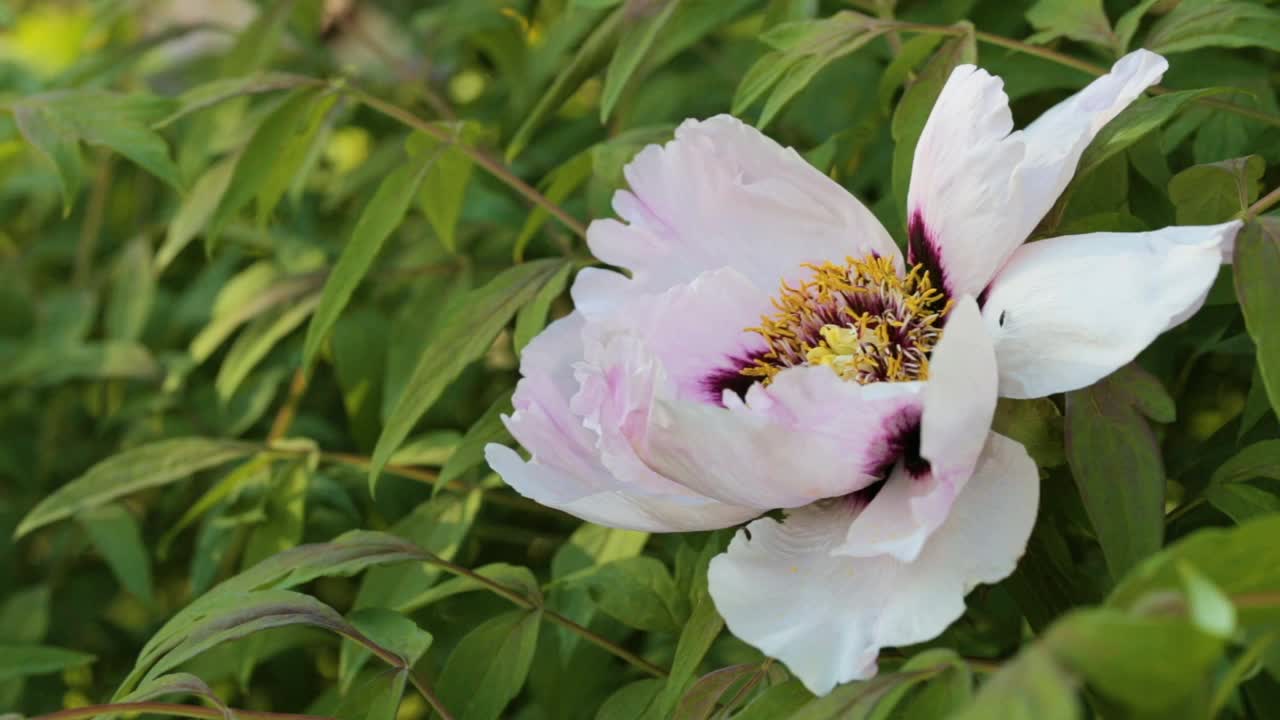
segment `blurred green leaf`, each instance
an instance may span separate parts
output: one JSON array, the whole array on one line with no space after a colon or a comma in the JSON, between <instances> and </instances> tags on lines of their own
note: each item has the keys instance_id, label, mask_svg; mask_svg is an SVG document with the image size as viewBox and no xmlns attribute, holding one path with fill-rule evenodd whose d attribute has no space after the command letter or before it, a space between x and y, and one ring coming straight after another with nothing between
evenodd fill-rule
<instances>
[{"instance_id":1,"label":"blurred green leaf","mask_svg":"<svg viewBox=\"0 0 1280 720\"><path fill-rule=\"evenodd\" d=\"M446 485L456 479L468 470L484 462L484 448L490 443L507 443L511 436L500 416L513 412L513 408L510 396L504 394L496 400L468 430L441 469L439 479L434 488L433 494L439 493Z\"/></svg>"},{"instance_id":2,"label":"blurred green leaf","mask_svg":"<svg viewBox=\"0 0 1280 720\"><path fill-rule=\"evenodd\" d=\"M1026 12L1026 19L1038 32L1027 41L1038 44L1050 42L1061 37L1067 37L1074 40L1099 46L1108 50L1114 48L1118 41L1112 29L1101 0L1040 0Z\"/></svg>"},{"instance_id":3,"label":"blurred green leaf","mask_svg":"<svg viewBox=\"0 0 1280 720\"><path fill-rule=\"evenodd\" d=\"M94 656L57 647L34 645L0 645L0 682L25 676L55 673L88 664L95 660Z\"/></svg>"},{"instance_id":4,"label":"blurred green leaf","mask_svg":"<svg viewBox=\"0 0 1280 720\"><path fill-rule=\"evenodd\" d=\"M1274 319L1280 316L1280 286L1275 280L1280 274L1280 220L1264 217L1248 224L1237 235L1234 253L1235 282L1236 291L1249 333L1256 347L1258 368L1273 409L1280 414L1280 326Z\"/></svg>"},{"instance_id":5,"label":"blurred green leaf","mask_svg":"<svg viewBox=\"0 0 1280 720\"><path fill-rule=\"evenodd\" d=\"M521 353L531 340L548 325L548 314L551 303L563 293L574 266L566 264L559 269L536 294L529 303L520 308L517 314L513 337L513 349L517 354Z\"/></svg>"},{"instance_id":6,"label":"blurred green leaf","mask_svg":"<svg viewBox=\"0 0 1280 720\"><path fill-rule=\"evenodd\" d=\"M1258 4L1247 2L1193 0L1181 2L1168 14L1152 25L1145 42L1147 48L1160 54L1170 54L1208 47L1261 47L1280 52L1280 13Z\"/></svg>"},{"instance_id":7,"label":"blurred green leaf","mask_svg":"<svg viewBox=\"0 0 1280 720\"><path fill-rule=\"evenodd\" d=\"M144 544L140 528L132 515L118 504L97 507L77 515L77 519L84 528L96 548L102 555L123 587L145 602L150 603L152 599L152 585L150 556Z\"/></svg>"},{"instance_id":8,"label":"blurred green leaf","mask_svg":"<svg viewBox=\"0 0 1280 720\"><path fill-rule=\"evenodd\" d=\"M1221 223L1231 219L1257 199L1265 166L1263 159L1256 154L1247 157L1230 159L1215 163L1194 166L1176 174L1169 183L1169 197L1176 210L1177 223L1181 225L1204 225Z\"/></svg>"},{"instance_id":9,"label":"blurred green leaf","mask_svg":"<svg viewBox=\"0 0 1280 720\"><path fill-rule=\"evenodd\" d=\"M451 134L450 140L444 141L423 133L417 133L410 137L407 146L410 155L423 163L423 175L417 195L417 202L444 247L451 253L457 253L456 227L461 214L474 164L462 148L475 145L484 132L478 124L456 123L447 128Z\"/></svg>"},{"instance_id":10,"label":"blurred green leaf","mask_svg":"<svg viewBox=\"0 0 1280 720\"><path fill-rule=\"evenodd\" d=\"M205 438L182 438L162 441L122 452L95 465L84 474L47 496L27 514L15 532L15 537L20 537L48 524L101 505L137 491L166 484L189 476L198 471L214 467L251 454L259 448L252 444Z\"/></svg>"},{"instance_id":11,"label":"blurred green leaf","mask_svg":"<svg viewBox=\"0 0 1280 720\"><path fill-rule=\"evenodd\" d=\"M606 70L600 105L600 119L602 123L607 122L623 91L682 3L682 0L658 0L658 2L630 3L623 12L626 26Z\"/></svg>"}]
</instances>

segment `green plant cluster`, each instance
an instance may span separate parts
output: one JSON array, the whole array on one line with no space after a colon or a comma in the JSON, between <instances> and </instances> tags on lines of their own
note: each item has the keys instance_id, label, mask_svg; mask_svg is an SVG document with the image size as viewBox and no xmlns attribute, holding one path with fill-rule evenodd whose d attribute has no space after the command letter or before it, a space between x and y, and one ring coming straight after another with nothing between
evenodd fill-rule
<instances>
[{"instance_id":1,"label":"green plant cluster","mask_svg":"<svg viewBox=\"0 0 1280 720\"><path fill-rule=\"evenodd\" d=\"M0 713L73 719L122 712L270 720L276 712L374 720L603 718L1273 718L1280 703L1280 216L1267 214L1280 198L1280 7L1250 0L262 0L5 0L0 3L0 540ZM899 238L914 143L945 79L956 64L974 61L1005 79L1015 118L1022 125L1139 46L1167 55L1171 71L1100 134L1037 236L1248 220L1204 308L1126 367L1092 387L1041 401L1000 401L995 429L1026 444L1042 473L1041 512L1026 555L1010 579L970 595L967 615L932 643L886 653L878 676L815 699L780 665L728 634L707 593L707 561L728 543L730 531L660 536L588 525L516 495L483 463L484 444L513 442L503 426L523 346L571 305L566 289L576 269L595 263L583 241L588 220L607 216L625 164L642 146L667 139L681 119L731 112L760 126L861 197Z\"/></svg>"}]
</instances>

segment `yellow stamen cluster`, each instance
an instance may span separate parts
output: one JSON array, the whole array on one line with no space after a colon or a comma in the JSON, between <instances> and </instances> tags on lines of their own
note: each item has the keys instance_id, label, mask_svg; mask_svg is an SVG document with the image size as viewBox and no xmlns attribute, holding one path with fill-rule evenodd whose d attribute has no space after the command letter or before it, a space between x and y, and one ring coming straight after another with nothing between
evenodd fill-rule
<instances>
[{"instance_id":1,"label":"yellow stamen cluster","mask_svg":"<svg viewBox=\"0 0 1280 720\"><path fill-rule=\"evenodd\" d=\"M783 368L807 364L827 365L842 378L863 384L882 381L927 380L929 355L941 336L941 320L952 305L941 290L934 287L930 276L921 264L913 267L904 275L899 275L891 258L872 255L862 259L848 258L843 266L830 263L804 265L813 275L795 288L784 281L773 302L776 313L763 317L760 326L746 329L764 337L769 350L740 372L768 383Z\"/></svg>"}]
</instances>

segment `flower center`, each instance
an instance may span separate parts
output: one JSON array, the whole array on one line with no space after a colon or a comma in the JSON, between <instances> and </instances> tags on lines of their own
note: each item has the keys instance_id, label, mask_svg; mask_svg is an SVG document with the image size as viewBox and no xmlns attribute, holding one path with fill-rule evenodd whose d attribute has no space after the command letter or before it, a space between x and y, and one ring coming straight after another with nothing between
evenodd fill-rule
<instances>
[{"instance_id":1,"label":"flower center","mask_svg":"<svg viewBox=\"0 0 1280 720\"><path fill-rule=\"evenodd\" d=\"M942 320L953 304L942 290L934 286L922 263L914 266L904 275L898 274L890 258L871 255L861 259L847 258L844 265L829 263L804 265L813 275L795 288L783 282L778 295L772 300L776 313L762 317L760 326L746 329L762 336L769 350L739 372L767 383L784 368L808 364L827 365L842 378L863 384L885 381L927 380L929 355L942 335Z\"/></svg>"}]
</instances>

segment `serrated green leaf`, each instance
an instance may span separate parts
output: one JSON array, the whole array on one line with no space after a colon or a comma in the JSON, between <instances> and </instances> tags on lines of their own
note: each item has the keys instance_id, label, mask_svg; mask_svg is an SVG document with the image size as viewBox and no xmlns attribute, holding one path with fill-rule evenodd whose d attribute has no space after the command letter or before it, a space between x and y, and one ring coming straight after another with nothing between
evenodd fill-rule
<instances>
[{"instance_id":1,"label":"serrated green leaf","mask_svg":"<svg viewBox=\"0 0 1280 720\"><path fill-rule=\"evenodd\" d=\"M48 524L86 510L106 504L122 496L148 488L160 486L189 476L199 471L220 465L256 452L258 448L252 444L208 438L183 438L163 441L125 451L96 464L84 474L50 494L25 516L15 532L15 537L20 537Z\"/></svg>"},{"instance_id":2,"label":"serrated green leaf","mask_svg":"<svg viewBox=\"0 0 1280 720\"><path fill-rule=\"evenodd\" d=\"M560 270L561 260L540 260L510 268L486 285L473 291L453 306L451 314L440 322L435 338L420 357L405 389L392 411L375 448L369 474L371 492L375 489L378 476L390 457L408 435L414 425L445 389L469 363L480 357L519 308L534 297L540 288Z\"/></svg>"}]
</instances>

